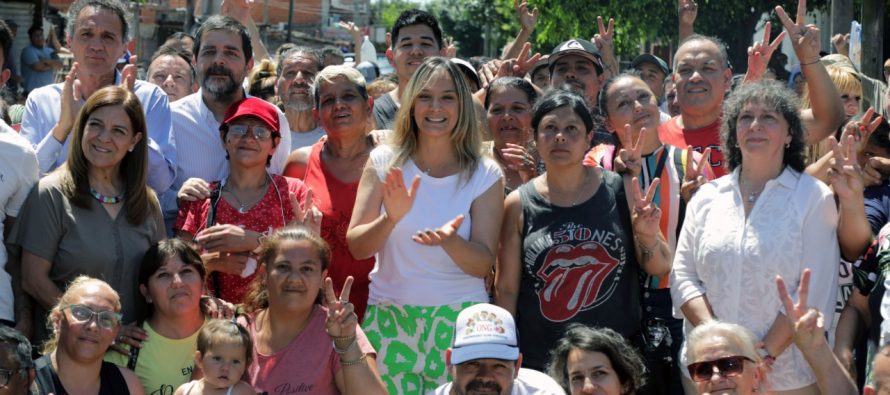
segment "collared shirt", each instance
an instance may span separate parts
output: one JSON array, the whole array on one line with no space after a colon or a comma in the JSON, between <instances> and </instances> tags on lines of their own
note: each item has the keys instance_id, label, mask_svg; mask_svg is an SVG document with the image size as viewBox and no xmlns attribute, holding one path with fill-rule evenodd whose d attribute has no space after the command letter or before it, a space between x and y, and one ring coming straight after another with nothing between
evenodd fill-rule
<instances>
[{"instance_id":1,"label":"collared shirt","mask_svg":"<svg viewBox=\"0 0 890 395\"><path fill-rule=\"evenodd\" d=\"M175 176L176 162L176 147L171 129L171 119L169 102L166 94L158 86L142 81L135 81L134 92L140 101L145 113L148 132L148 185L158 193L165 191L172 185ZM63 82L39 88L31 92L27 99L22 120L21 135L27 139L36 150L41 173L43 175L63 164L67 158L70 138L61 143L53 137L51 132L59 120L61 109L61 96ZM116 72L115 85L119 84L120 74Z\"/></svg>"},{"instance_id":2,"label":"collared shirt","mask_svg":"<svg viewBox=\"0 0 890 395\"><path fill-rule=\"evenodd\" d=\"M175 218L177 210L175 196L179 188L190 178L199 178L209 182L221 180L229 175L229 165L219 129L220 123L215 118L213 113L204 102L202 94L203 88L198 91L174 102L171 106L173 129L176 141L180 149L177 153L177 168L176 177L170 190L162 199L162 207L167 218ZM269 170L272 174L282 174L290 152L291 140L291 133L281 133L281 138L273 154ZM290 128L284 113L278 110L280 130L290 131Z\"/></svg>"},{"instance_id":3,"label":"collared shirt","mask_svg":"<svg viewBox=\"0 0 890 395\"><path fill-rule=\"evenodd\" d=\"M743 199L739 191L739 170L701 187L688 204L684 225L678 242L671 275L671 291L676 314L685 303L699 296L706 296L717 319L747 327L759 340L764 337L783 308L775 289L775 277L778 273L785 279L792 294L796 291L803 269L808 268L812 271L808 303L823 314L826 322L831 322L834 312L838 280L839 247L837 240L837 224L838 216L832 191L813 177L786 168L778 177L767 182L746 218ZM771 390L778 391L800 388L815 382L815 376L798 349L793 344L778 356L767 379ZM687 321L686 332L692 329Z\"/></svg>"}]
</instances>

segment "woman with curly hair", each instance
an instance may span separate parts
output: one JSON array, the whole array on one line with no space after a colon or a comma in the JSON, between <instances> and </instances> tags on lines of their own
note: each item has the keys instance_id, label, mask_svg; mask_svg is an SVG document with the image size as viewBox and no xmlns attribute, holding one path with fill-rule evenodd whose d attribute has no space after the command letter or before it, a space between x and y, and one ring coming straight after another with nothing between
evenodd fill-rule
<instances>
[{"instance_id":1,"label":"woman with curly hair","mask_svg":"<svg viewBox=\"0 0 890 395\"><path fill-rule=\"evenodd\" d=\"M587 393L597 390L606 395L618 395L633 394L645 383L644 375L645 369L642 358L621 334L610 329L589 327L582 324L571 324L550 353L550 362L547 373L558 382L572 395Z\"/></svg>"}]
</instances>

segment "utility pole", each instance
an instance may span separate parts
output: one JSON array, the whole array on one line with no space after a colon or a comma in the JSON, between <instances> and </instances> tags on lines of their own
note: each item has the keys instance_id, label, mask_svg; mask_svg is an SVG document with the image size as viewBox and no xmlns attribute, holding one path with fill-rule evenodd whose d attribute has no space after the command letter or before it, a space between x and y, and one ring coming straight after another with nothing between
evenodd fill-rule
<instances>
[{"instance_id":1,"label":"utility pole","mask_svg":"<svg viewBox=\"0 0 890 395\"><path fill-rule=\"evenodd\" d=\"M879 80L883 80L882 66L883 60L883 41L885 6L885 0L862 0L861 12L863 17L862 30L862 45L861 72L871 77Z\"/></svg>"},{"instance_id":2,"label":"utility pole","mask_svg":"<svg viewBox=\"0 0 890 395\"><path fill-rule=\"evenodd\" d=\"M296 0L290 0L289 3L288 21L287 32L285 42L291 42L292 26L293 21L294 5L294 1Z\"/></svg>"},{"instance_id":3,"label":"utility pole","mask_svg":"<svg viewBox=\"0 0 890 395\"><path fill-rule=\"evenodd\" d=\"M838 34L843 34L850 33L851 24L853 17L853 0L831 0L831 36Z\"/></svg>"}]
</instances>

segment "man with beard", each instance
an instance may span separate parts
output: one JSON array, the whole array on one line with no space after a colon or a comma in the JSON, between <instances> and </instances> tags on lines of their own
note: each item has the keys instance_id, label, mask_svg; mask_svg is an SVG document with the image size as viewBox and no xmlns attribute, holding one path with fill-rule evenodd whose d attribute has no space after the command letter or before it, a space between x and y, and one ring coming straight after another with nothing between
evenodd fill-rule
<instances>
[{"instance_id":1,"label":"man with beard","mask_svg":"<svg viewBox=\"0 0 890 395\"><path fill-rule=\"evenodd\" d=\"M581 39L573 39L562 43L555 48L549 57L550 87L571 90L583 96L592 114L601 114L598 104L599 92L604 82L604 72L603 59L596 45L589 41ZM600 144L617 145L617 139L601 125L591 135L591 146L595 147Z\"/></svg>"},{"instance_id":2,"label":"man with beard","mask_svg":"<svg viewBox=\"0 0 890 395\"><path fill-rule=\"evenodd\" d=\"M193 56L201 89L172 104L172 111L175 136L179 149L177 174L173 187L161 198L168 230L172 225L177 215L177 192L182 189L182 199L206 199L209 195L208 182L225 179L228 174L227 156L219 136L219 128L228 107L246 97L242 82L253 65L253 49L250 36L245 26L229 16L214 15L207 19L197 31ZM282 173L291 146L290 133L283 133L268 165L268 171L274 174ZM278 111L280 130L288 130L289 124L283 113Z\"/></svg>"},{"instance_id":3,"label":"man with beard","mask_svg":"<svg viewBox=\"0 0 890 395\"><path fill-rule=\"evenodd\" d=\"M487 394L494 393L500 395L551 395L564 394L564 391L557 382L543 373L530 369L521 368L522 356L518 347L518 336L513 318L507 310L494 305L484 303L471 306L460 312L456 321L452 347L447 350L445 360L454 380L437 388L432 395L463 395L483 393Z\"/></svg>"},{"instance_id":4,"label":"man with beard","mask_svg":"<svg viewBox=\"0 0 890 395\"><path fill-rule=\"evenodd\" d=\"M377 129L391 129L400 105L401 93L406 87L414 72L428 56L445 56L445 49L442 45L442 32L437 20L431 13L415 9L402 12L394 24L391 34L391 43L386 55L393 67L398 78L398 88L383 95L374 102L373 114Z\"/></svg>"},{"instance_id":5,"label":"man with beard","mask_svg":"<svg viewBox=\"0 0 890 395\"><path fill-rule=\"evenodd\" d=\"M290 126L291 142L291 151L314 144L326 133L318 124L313 113L314 103L314 78L322 68L318 53L307 47L296 47L288 50L281 54L277 69L278 79L275 87L279 102L284 105L284 112Z\"/></svg>"},{"instance_id":6,"label":"man with beard","mask_svg":"<svg viewBox=\"0 0 890 395\"><path fill-rule=\"evenodd\" d=\"M191 63L191 53L176 44L165 44L158 49L153 56L147 72L148 80L161 87L168 96L171 103L181 99L197 91L198 88L194 69Z\"/></svg>"},{"instance_id":7,"label":"man with beard","mask_svg":"<svg viewBox=\"0 0 890 395\"><path fill-rule=\"evenodd\" d=\"M166 191L173 182L176 166L176 151L171 130L171 116L167 95L157 86L141 81L135 81L136 65L128 65L121 74L116 69L117 60L125 53L129 35L128 12L120 0L78 0L69 8L68 31L67 39L74 58L75 97L77 109L93 92L110 85L124 85L130 88L139 99L145 112L148 129L148 185L157 192ZM61 94L64 83L58 83L33 90L27 99L22 120L21 135L30 142L37 152L41 174L45 174L64 163L68 153L68 137L71 131L70 125L62 124L68 120L61 119Z\"/></svg>"}]
</instances>

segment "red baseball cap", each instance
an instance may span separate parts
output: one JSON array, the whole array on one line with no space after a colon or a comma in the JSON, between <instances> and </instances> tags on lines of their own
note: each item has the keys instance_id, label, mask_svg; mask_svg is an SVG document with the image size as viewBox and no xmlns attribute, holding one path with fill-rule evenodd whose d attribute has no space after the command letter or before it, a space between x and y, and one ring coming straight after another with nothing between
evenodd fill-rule
<instances>
[{"instance_id":1,"label":"red baseball cap","mask_svg":"<svg viewBox=\"0 0 890 395\"><path fill-rule=\"evenodd\" d=\"M236 120L243 117L254 117L259 119L265 123L272 129L274 133L280 135L280 127L278 111L275 106L261 99L254 97L248 97L232 104L226 111L222 125L227 125Z\"/></svg>"}]
</instances>

